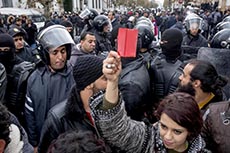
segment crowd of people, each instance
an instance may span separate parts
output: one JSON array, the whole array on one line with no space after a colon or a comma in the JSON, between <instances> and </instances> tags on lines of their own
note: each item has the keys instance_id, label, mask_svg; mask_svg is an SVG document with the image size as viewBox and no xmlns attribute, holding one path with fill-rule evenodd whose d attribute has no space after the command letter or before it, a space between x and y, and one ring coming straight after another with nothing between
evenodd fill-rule
<instances>
[{"instance_id":1,"label":"crowd of people","mask_svg":"<svg viewBox=\"0 0 230 153\"><path fill-rule=\"evenodd\" d=\"M228 143L230 139L230 103L229 70L230 66L227 57L230 47L230 20L229 11L223 13L214 8L213 10L187 11L182 12L176 11L170 13L166 11L139 10L122 13L118 11L105 11L101 13L94 9L85 9L78 13L59 15L55 13L46 21L43 28L38 29L31 19L23 15L19 17L9 16L7 20L1 18L0 29L0 153L129 153L150 153L154 152L167 153L175 152L202 153L208 153L212 152L225 153L230 151ZM135 53L136 57L123 57L117 52L118 46L118 34L120 28L136 29L138 34Z\"/></svg>"}]
</instances>

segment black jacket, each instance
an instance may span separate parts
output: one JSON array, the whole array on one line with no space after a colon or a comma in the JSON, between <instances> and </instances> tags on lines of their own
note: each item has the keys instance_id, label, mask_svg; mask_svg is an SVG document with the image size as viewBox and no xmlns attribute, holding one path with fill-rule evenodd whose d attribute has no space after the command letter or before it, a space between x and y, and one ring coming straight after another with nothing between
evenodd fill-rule
<instances>
[{"instance_id":1,"label":"black jacket","mask_svg":"<svg viewBox=\"0 0 230 153\"><path fill-rule=\"evenodd\" d=\"M73 107L65 101L62 102L54 107L50 110L46 120L42 129L41 137L39 146L38 151L39 153L43 153L47 152L48 149L53 140L54 140L61 134L65 132L69 131L78 130L76 131L83 130L89 130L94 132L95 134L95 129L88 118L87 118L86 114L81 117L83 117L82 121L79 116L72 117L74 116L70 117L67 115L67 111ZM79 105L77 104L82 102L80 101L76 101L76 105Z\"/></svg>"},{"instance_id":2,"label":"black jacket","mask_svg":"<svg viewBox=\"0 0 230 153\"><path fill-rule=\"evenodd\" d=\"M95 30L94 34L96 38L96 46L95 50L97 55L104 54L102 53L107 53L112 50L112 46L110 41L109 38L109 33L99 32Z\"/></svg>"},{"instance_id":3,"label":"black jacket","mask_svg":"<svg viewBox=\"0 0 230 153\"><path fill-rule=\"evenodd\" d=\"M151 95L150 88L150 79L148 71L145 64L143 60L143 58L139 58L125 65L125 66L122 71L119 82L119 88L125 101L125 105L128 115L133 119L141 121L143 119L144 115L148 108L151 108L150 93Z\"/></svg>"},{"instance_id":4,"label":"black jacket","mask_svg":"<svg viewBox=\"0 0 230 153\"><path fill-rule=\"evenodd\" d=\"M187 33L183 38L182 45L183 57L180 59L183 61L190 60L188 59L196 58L197 56L198 50L202 47L208 47L208 41L200 34L198 34L198 35L194 37Z\"/></svg>"},{"instance_id":5,"label":"black jacket","mask_svg":"<svg viewBox=\"0 0 230 153\"><path fill-rule=\"evenodd\" d=\"M58 72L52 73L49 69L48 67L39 67L32 73L28 80L27 91L25 105L25 114L27 125L29 141L33 146L37 146L39 142L40 135L42 127L46 118L48 112L50 108L51 108L55 105L65 100L70 92L72 87L75 83L72 73L72 71L71 67L65 68L62 72Z\"/></svg>"},{"instance_id":6,"label":"black jacket","mask_svg":"<svg viewBox=\"0 0 230 153\"><path fill-rule=\"evenodd\" d=\"M117 18L115 19L111 22L112 26L113 30L112 28L111 34L111 38L110 39L112 47L115 49L116 45L116 41L118 34L119 28L123 27L122 26L118 20Z\"/></svg>"},{"instance_id":7,"label":"black jacket","mask_svg":"<svg viewBox=\"0 0 230 153\"><path fill-rule=\"evenodd\" d=\"M183 72L184 63L181 61L177 59L169 59L162 53L156 56L156 57L151 63L151 68L152 74L151 74L153 79L152 83L154 99L156 106L157 107L159 103L163 98L169 94L174 92L178 86L179 82L179 77Z\"/></svg>"},{"instance_id":8,"label":"black jacket","mask_svg":"<svg viewBox=\"0 0 230 153\"><path fill-rule=\"evenodd\" d=\"M82 131L91 131L98 136L100 136L99 135L95 127L94 128L94 123L91 122L83 106L82 99L81 101L80 95L77 91L76 87L77 86L73 87L70 95L67 101L64 101L52 108L49 112L48 116L42 129L41 137L39 146L38 151L40 153L45 153L52 142L55 139L61 134L68 131L73 131L73 130L77 131L81 130ZM94 95L94 97L98 97L96 96L100 93Z\"/></svg>"}]
</instances>

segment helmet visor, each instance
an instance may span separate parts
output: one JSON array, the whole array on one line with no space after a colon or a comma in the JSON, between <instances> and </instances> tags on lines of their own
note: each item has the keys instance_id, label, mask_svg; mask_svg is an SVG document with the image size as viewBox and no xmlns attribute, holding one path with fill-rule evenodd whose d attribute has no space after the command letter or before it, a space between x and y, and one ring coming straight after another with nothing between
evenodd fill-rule
<instances>
[{"instance_id":1,"label":"helmet visor","mask_svg":"<svg viewBox=\"0 0 230 153\"><path fill-rule=\"evenodd\" d=\"M68 44L74 44L74 42L71 36L64 26L58 25L53 25L43 30L38 36L38 40L39 42L43 47L44 48L48 50L50 49L54 50L59 47Z\"/></svg>"},{"instance_id":2,"label":"helmet visor","mask_svg":"<svg viewBox=\"0 0 230 153\"><path fill-rule=\"evenodd\" d=\"M201 30L202 28L202 20L198 18L199 19L192 19L188 20L188 28L191 30Z\"/></svg>"},{"instance_id":3,"label":"helmet visor","mask_svg":"<svg viewBox=\"0 0 230 153\"><path fill-rule=\"evenodd\" d=\"M87 18L90 14L91 13L89 9L86 9L82 11L79 16L81 19L87 19Z\"/></svg>"}]
</instances>

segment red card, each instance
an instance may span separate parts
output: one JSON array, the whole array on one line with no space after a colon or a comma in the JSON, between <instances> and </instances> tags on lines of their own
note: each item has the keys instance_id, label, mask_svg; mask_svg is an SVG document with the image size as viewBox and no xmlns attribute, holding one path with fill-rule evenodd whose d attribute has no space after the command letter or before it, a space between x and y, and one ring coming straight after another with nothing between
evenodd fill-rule
<instances>
[{"instance_id":1,"label":"red card","mask_svg":"<svg viewBox=\"0 0 230 153\"><path fill-rule=\"evenodd\" d=\"M138 30L136 29L120 28L119 27L118 38L118 54L122 57L136 57L136 51L138 35Z\"/></svg>"}]
</instances>

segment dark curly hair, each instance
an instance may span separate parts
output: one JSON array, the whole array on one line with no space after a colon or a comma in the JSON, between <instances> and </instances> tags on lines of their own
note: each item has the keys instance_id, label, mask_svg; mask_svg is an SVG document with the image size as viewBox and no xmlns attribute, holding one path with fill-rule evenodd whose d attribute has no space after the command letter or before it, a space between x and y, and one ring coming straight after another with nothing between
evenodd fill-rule
<instances>
[{"instance_id":1,"label":"dark curly hair","mask_svg":"<svg viewBox=\"0 0 230 153\"><path fill-rule=\"evenodd\" d=\"M50 146L48 150L48 153L111 153L111 150L107 147L106 146L103 140L97 138L95 134L94 135L92 131L69 131L59 135L59 136Z\"/></svg>"},{"instance_id":2,"label":"dark curly hair","mask_svg":"<svg viewBox=\"0 0 230 153\"><path fill-rule=\"evenodd\" d=\"M169 95L162 100L159 105L155 113L156 116L159 120L163 112L164 113L169 116L172 120L181 126L187 129L189 133L187 140L192 140L198 136L200 134L203 123L202 116L197 103L194 98L194 97L189 94L181 92L176 92L174 93Z\"/></svg>"},{"instance_id":3,"label":"dark curly hair","mask_svg":"<svg viewBox=\"0 0 230 153\"><path fill-rule=\"evenodd\" d=\"M1 100L0 102L0 139L2 139L6 142L6 146L5 147L10 143L10 136L9 138L10 130L9 128L10 124L10 114L6 107L1 103Z\"/></svg>"}]
</instances>

